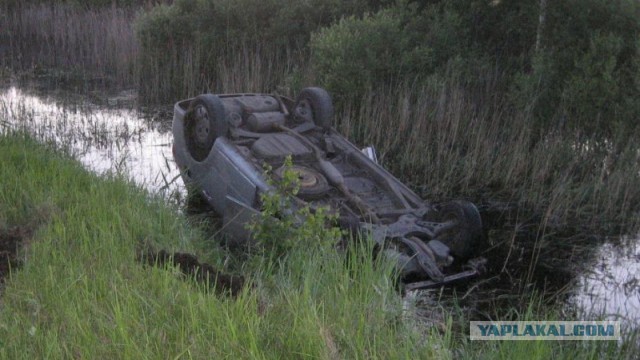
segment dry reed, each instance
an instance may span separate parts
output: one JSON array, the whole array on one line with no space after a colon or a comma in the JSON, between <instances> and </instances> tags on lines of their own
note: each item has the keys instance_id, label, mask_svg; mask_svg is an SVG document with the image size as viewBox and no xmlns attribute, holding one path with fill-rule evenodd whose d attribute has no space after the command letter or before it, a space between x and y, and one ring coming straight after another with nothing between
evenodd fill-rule
<instances>
[{"instance_id":1,"label":"dry reed","mask_svg":"<svg viewBox=\"0 0 640 360\"><path fill-rule=\"evenodd\" d=\"M2 65L17 69L28 70L54 68L78 72L91 77L105 78L119 85L128 86L134 85L137 77L136 64L138 53L138 43L135 37L133 25L136 14L136 9L111 7L92 9L84 9L67 4L48 5L44 4L27 4L17 7L0 18L2 22L0 28L9 29L0 40L9 55L2 58Z\"/></svg>"}]
</instances>

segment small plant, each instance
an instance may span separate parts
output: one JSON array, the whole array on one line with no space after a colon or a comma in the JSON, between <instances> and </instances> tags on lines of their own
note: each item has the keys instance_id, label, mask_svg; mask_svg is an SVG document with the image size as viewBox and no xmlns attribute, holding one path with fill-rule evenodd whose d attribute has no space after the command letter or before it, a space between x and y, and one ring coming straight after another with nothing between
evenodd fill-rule
<instances>
[{"instance_id":1,"label":"small plant","mask_svg":"<svg viewBox=\"0 0 640 360\"><path fill-rule=\"evenodd\" d=\"M290 155L285 161L284 165L287 169L283 172L281 181L276 182L268 175L272 172L270 166L266 170L268 181L276 190L261 194L262 209L261 213L253 222L248 225L254 239L260 252L269 257L276 258L282 258L288 254L315 249L329 249L339 241L342 234L341 230L333 225L336 220L336 215L329 213L327 208L316 208L312 209L307 205L302 206L294 199L300 188L297 174L291 169L292 163Z\"/></svg>"}]
</instances>

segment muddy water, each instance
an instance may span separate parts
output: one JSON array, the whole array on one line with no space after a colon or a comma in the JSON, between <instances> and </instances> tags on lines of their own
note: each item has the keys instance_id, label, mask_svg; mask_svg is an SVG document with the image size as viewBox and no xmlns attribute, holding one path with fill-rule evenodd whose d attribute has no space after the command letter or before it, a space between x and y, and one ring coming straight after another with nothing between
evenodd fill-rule
<instances>
[{"instance_id":1,"label":"muddy water","mask_svg":"<svg viewBox=\"0 0 640 360\"><path fill-rule=\"evenodd\" d=\"M182 197L184 187L172 158L171 107L144 112L134 107L135 92L123 92L114 96L105 96L103 102L108 106L99 106L86 100L74 99L71 103L68 98L63 99L32 94L15 86L0 90L0 114L9 124L3 124L0 129L24 129L42 141L53 142L68 149L88 168L100 174L110 172L122 174L152 192L157 193L172 201L179 201Z\"/></svg>"},{"instance_id":2,"label":"muddy water","mask_svg":"<svg viewBox=\"0 0 640 360\"><path fill-rule=\"evenodd\" d=\"M184 187L172 158L171 149L172 138L171 133L172 105L150 111L143 111L135 107L135 92L123 92L110 96L100 96L92 101L87 101L85 96L73 98L36 94L17 87L0 89L0 120L8 123L0 122L0 131L7 129L24 129L43 141L51 141L67 148L88 168L98 173L112 172L121 173L151 192L159 194L171 202L180 203L184 197ZM640 252L634 237L618 244L607 243L598 249L593 263L585 267L589 269L573 279L574 286L573 295L568 297L567 308L578 308L581 318L596 318L604 316L610 319L619 319L635 328L640 322Z\"/></svg>"}]
</instances>

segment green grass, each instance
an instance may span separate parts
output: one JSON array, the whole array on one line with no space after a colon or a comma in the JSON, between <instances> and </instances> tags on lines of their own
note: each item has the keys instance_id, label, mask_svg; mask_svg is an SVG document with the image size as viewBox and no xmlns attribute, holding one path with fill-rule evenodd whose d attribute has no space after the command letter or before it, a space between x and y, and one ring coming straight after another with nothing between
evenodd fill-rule
<instances>
[{"instance_id":1,"label":"green grass","mask_svg":"<svg viewBox=\"0 0 640 360\"><path fill-rule=\"evenodd\" d=\"M37 230L22 250L23 266L12 273L3 290L0 312L0 358L286 358L366 358L397 359L462 357L467 358L632 358L638 348L635 334L620 345L609 342L470 342L466 340L468 321L454 310L445 311L448 325L442 334L413 320L411 311L403 310L402 301L391 280L391 266L370 256L371 247L354 245L349 257L326 248L293 247L289 255L276 261L261 258L242 268L254 284L236 299L216 295L205 286L184 278L172 267L148 267L136 262L136 254L142 245L206 253L203 246L208 246L208 260L223 268L220 261L225 255L195 226L190 226L186 218L134 185L115 176L99 177L87 171L77 162L50 146L40 144L21 134L0 136L0 175L3 180L0 192L0 229L15 226L29 226ZM564 317L532 300L523 319L556 319ZM451 331L453 322L458 323L461 333Z\"/></svg>"},{"instance_id":2,"label":"green grass","mask_svg":"<svg viewBox=\"0 0 640 360\"><path fill-rule=\"evenodd\" d=\"M402 320L402 302L390 279L390 267L363 255L372 249L356 249L358 261L345 261L345 257L335 252L294 251L287 259L263 263L247 274L255 285L235 299L217 296L203 286L181 278L175 268L144 267L136 261L136 253L142 245L192 251L211 242L195 227L189 226L186 219L157 199L118 177L100 178L83 169L80 164L48 146L39 144L22 135L0 136L0 174L3 185L0 190L0 223L3 228L20 225L38 227L22 252L23 267L13 272L3 291L0 315L0 358L218 358L222 357L239 358L439 358L448 356L446 338L422 333ZM206 260L216 262L215 254Z\"/></svg>"},{"instance_id":3,"label":"green grass","mask_svg":"<svg viewBox=\"0 0 640 360\"><path fill-rule=\"evenodd\" d=\"M19 135L0 137L0 230L18 225L38 229L21 254L24 264L7 283L0 299L0 358L30 357L133 358L291 358L439 358L443 357L486 358L633 358L638 342L634 332L621 345L593 342L467 342L468 320L459 308L447 309L448 321L458 332L447 331L443 336L414 324L402 309L402 300L391 285L388 265L370 261L370 249L357 249L359 262L346 262L344 256L330 251L295 249L280 262L254 257L245 263L227 260L236 257L217 246L217 240L161 201L117 176L97 177L60 152ZM509 106L489 80L480 91L468 88L460 74L451 71L420 86L400 84L386 89L372 89L351 103L337 103L336 127L356 143L376 145L384 165L430 200L466 197L477 202L495 200L519 205L516 219L488 234L500 265L509 256L508 273L516 277L514 284L530 285L539 265L565 269L580 261L599 243L592 236L632 233L637 229L640 194L637 142L595 144L561 128L543 134L534 128L532 115ZM16 29L8 59L24 59L35 50L43 66L102 71L126 86L137 83L143 95L153 100L181 98L201 92L277 91L291 96L317 79L305 54L290 55L285 61L268 51L245 47L216 60L214 69L206 75L199 64L208 54L201 48L174 49L154 59L140 55L131 25L133 14L108 9L81 14L70 8L61 7L57 18L48 7L30 6L6 18ZM136 253L147 246L193 252L217 267L249 276L256 287L234 300L218 296L192 281L185 281L174 268L146 268L135 261ZM496 298L491 317L527 310L516 318L570 320L554 306L538 305L529 290L509 289L509 295L519 300L506 306ZM518 228L533 225L532 238L517 238ZM69 32L59 19L78 18ZM490 79L501 77L492 70L477 76ZM523 262L516 258L526 250Z\"/></svg>"},{"instance_id":4,"label":"green grass","mask_svg":"<svg viewBox=\"0 0 640 360\"><path fill-rule=\"evenodd\" d=\"M461 350L461 359L568 359L635 359L639 350L638 335L638 330L626 329L622 328L622 341L557 341L553 340L525 341L469 341L467 336L458 343ZM526 302L523 312L517 314L518 321L560 321L583 320L581 319L573 319L564 309L550 306L542 302L540 295L535 294ZM465 329L468 334L468 323Z\"/></svg>"}]
</instances>

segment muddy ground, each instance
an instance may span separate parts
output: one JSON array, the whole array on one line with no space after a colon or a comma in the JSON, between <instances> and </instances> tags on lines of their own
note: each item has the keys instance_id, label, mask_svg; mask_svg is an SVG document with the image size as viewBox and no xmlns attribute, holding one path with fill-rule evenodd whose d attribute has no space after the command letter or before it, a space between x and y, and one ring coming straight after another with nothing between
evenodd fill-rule
<instances>
[{"instance_id":1,"label":"muddy ground","mask_svg":"<svg viewBox=\"0 0 640 360\"><path fill-rule=\"evenodd\" d=\"M209 264L199 262L196 256L191 254L178 252L172 253L162 250L159 251L149 251L139 256L138 260L143 263L160 267L166 264L172 264L180 269L185 276L192 278L196 281L207 285L214 289L216 293L235 297L241 292L245 284L245 277L222 273Z\"/></svg>"},{"instance_id":2,"label":"muddy ground","mask_svg":"<svg viewBox=\"0 0 640 360\"><path fill-rule=\"evenodd\" d=\"M4 282L6 277L13 271L20 267L21 261L18 255L20 249L25 242L25 240L31 237L32 231L25 227L15 226L8 229L0 229L0 283Z\"/></svg>"}]
</instances>

